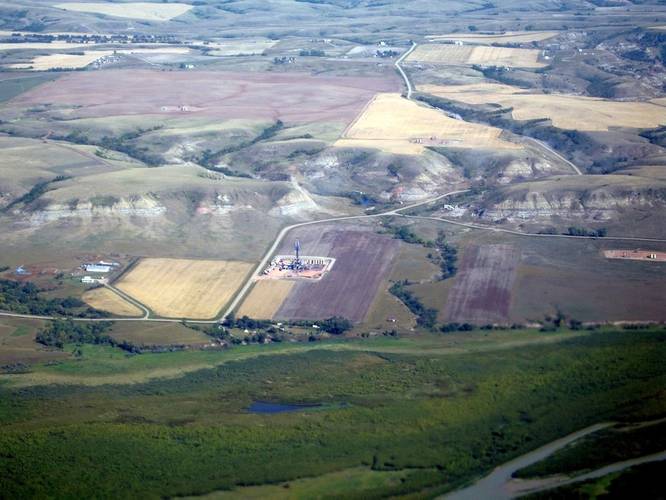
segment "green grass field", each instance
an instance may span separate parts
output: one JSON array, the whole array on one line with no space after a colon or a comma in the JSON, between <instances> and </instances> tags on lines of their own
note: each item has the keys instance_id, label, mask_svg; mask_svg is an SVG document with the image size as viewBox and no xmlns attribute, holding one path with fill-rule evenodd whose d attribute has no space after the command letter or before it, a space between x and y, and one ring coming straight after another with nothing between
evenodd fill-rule
<instances>
[{"instance_id":1,"label":"green grass field","mask_svg":"<svg viewBox=\"0 0 666 500\"><path fill-rule=\"evenodd\" d=\"M507 460L555 438L601 420L654 418L666 413L664 356L666 352L666 330L540 333L532 331L492 332L298 344L251 346L220 352L184 352L130 356L107 348L84 347L80 358L49 366L35 366L32 373L3 376L0 388L0 450L0 489L9 496L136 496L147 497L192 495L252 485L265 488L245 490L250 495L272 495L287 482L293 482L294 498L332 491L348 494L336 478L347 477L357 485L353 494L367 498L403 493L433 494L449 490ZM271 415L251 414L244 410L253 401L324 403L323 408ZM166 378L150 379L164 369L173 370ZM106 385L83 385L93 379ZM328 490L332 481L341 490ZM89 465L105 463L103 470Z\"/></svg>"}]
</instances>

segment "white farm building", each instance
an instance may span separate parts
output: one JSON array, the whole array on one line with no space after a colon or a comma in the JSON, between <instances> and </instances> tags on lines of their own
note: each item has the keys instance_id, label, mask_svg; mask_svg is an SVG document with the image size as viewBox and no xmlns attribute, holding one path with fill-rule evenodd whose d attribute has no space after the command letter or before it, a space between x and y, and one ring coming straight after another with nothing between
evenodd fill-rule
<instances>
[{"instance_id":1,"label":"white farm building","mask_svg":"<svg viewBox=\"0 0 666 500\"><path fill-rule=\"evenodd\" d=\"M111 266L107 265L93 264L86 264L85 263L84 268L87 272L100 273L107 273L111 270Z\"/></svg>"}]
</instances>

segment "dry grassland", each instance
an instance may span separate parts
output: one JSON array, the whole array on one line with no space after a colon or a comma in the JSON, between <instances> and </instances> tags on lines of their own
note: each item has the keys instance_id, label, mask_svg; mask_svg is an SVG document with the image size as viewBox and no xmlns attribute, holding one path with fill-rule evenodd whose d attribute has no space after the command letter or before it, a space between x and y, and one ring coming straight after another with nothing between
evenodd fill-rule
<instances>
[{"instance_id":1,"label":"dry grassland","mask_svg":"<svg viewBox=\"0 0 666 500\"><path fill-rule=\"evenodd\" d=\"M208 53L214 56L225 56L254 55L261 54L267 49L271 48L278 42L277 40L263 39L242 39L240 40L231 40L219 42L213 42L205 46L210 49L214 49Z\"/></svg>"},{"instance_id":2,"label":"dry grassland","mask_svg":"<svg viewBox=\"0 0 666 500\"><path fill-rule=\"evenodd\" d=\"M63 3L55 5L56 8L71 11L106 15L110 16L126 18L139 19L151 21L166 21L172 19L181 15L192 9L192 5L177 3L158 3L134 2L132 3Z\"/></svg>"},{"instance_id":3,"label":"dry grassland","mask_svg":"<svg viewBox=\"0 0 666 500\"><path fill-rule=\"evenodd\" d=\"M82 299L91 307L111 313L120 316L142 316L142 312L139 308L128 302L112 291L107 288L98 288L84 292Z\"/></svg>"},{"instance_id":4,"label":"dry grassland","mask_svg":"<svg viewBox=\"0 0 666 500\"><path fill-rule=\"evenodd\" d=\"M529 68L540 68L547 65L538 61L540 51L535 49L529 49L483 46L472 46L468 45L458 46L450 44L425 44L417 47L408 57L408 61L450 65L468 65L499 66Z\"/></svg>"},{"instance_id":5,"label":"dry grassland","mask_svg":"<svg viewBox=\"0 0 666 500\"><path fill-rule=\"evenodd\" d=\"M558 35L558 31L544 31L538 32L510 32L491 34L482 34L470 33L435 35L426 37L427 39L435 42L442 41L462 41L466 43L485 45L496 43L500 44L505 43L527 43L543 41Z\"/></svg>"},{"instance_id":6,"label":"dry grassland","mask_svg":"<svg viewBox=\"0 0 666 500\"><path fill-rule=\"evenodd\" d=\"M259 319L272 319L275 314L289 294L295 282L286 280L261 280L256 283L249 296L243 302L237 314L240 317L246 315L252 318Z\"/></svg>"},{"instance_id":7,"label":"dry grassland","mask_svg":"<svg viewBox=\"0 0 666 500\"><path fill-rule=\"evenodd\" d=\"M214 318L236 291L251 268L250 263L231 261L173 259L167 258L147 258L142 260L116 284L118 288L150 308L158 315L166 317L204 319Z\"/></svg>"},{"instance_id":8,"label":"dry grassland","mask_svg":"<svg viewBox=\"0 0 666 500\"><path fill-rule=\"evenodd\" d=\"M613 127L642 128L654 128L666 123L666 107L649 102L620 102L588 97L551 94L532 94L519 88L506 85L481 83L468 85L450 86L425 85L419 87L419 91L456 101L474 105L494 103L512 109L513 118L519 120L550 119L556 128L585 131L607 131Z\"/></svg>"},{"instance_id":9,"label":"dry grassland","mask_svg":"<svg viewBox=\"0 0 666 500\"><path fill-rule=\"evenodd\" d=\"M471 148L489 148L520 149L519 145L500 139L501 129L451 118L440 112L405 99L398 94L386 93L377 95L335 145L339 147L361 147L376 148L393 154L421 154L426 146L435 146Z\"/></svg>"}]
</instances>

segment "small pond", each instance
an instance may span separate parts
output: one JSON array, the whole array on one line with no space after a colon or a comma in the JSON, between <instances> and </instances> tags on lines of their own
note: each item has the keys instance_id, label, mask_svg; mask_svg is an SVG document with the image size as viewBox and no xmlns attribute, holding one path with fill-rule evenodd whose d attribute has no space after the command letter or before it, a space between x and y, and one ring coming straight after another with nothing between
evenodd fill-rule
<instances>
[{"instance_id":1,"label":"small pond","mask_svg":"<svg viewBox=\"0 0 666 500\"><path fill-rule=\"evenodd\" d=\"M272 414L311 409L323 406L320 404L286 404L258 401L254 401L246 410L251 413L264 414Z\"/></svg>"}]
</instances>

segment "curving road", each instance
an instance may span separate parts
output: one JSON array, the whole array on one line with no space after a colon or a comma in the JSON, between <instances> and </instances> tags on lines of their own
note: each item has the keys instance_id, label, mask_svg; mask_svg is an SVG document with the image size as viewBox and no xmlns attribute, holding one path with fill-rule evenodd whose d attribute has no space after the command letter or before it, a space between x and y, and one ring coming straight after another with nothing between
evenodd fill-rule
<instances>
[{"instance_id":1,"label":"curving road","mask_svg":"<svg viewBox=\"0 0 666 500\"><path fill-rule=\"evenodd\" d=\"M410 101L413 91L413 89L410 81L406 73L401 66L401 63L414 51L417 46L417 42L412 42L412 46L405 52L395 61L394 65L398 71L401 75L405 83L407 90L406 98Z\"/></svg>"}]
</instances>

